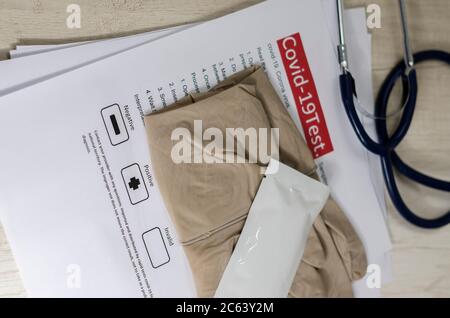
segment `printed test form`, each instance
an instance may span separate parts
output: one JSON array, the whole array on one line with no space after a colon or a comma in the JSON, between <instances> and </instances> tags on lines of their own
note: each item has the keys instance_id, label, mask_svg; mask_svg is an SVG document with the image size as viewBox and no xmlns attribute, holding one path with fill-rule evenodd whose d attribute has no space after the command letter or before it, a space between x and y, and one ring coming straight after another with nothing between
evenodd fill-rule
<instances>
[{"instance_id":1,"label":"printed test form","mask_svg":"<svg viewBox=\"0 0 450 318\"><path fill-rule=\"evenodd\" d=\"M228 16L135 48L3 97L0 104L5 113L1 120L2 137L0 143L5 155L1 158L0 199L1 217L30 296L194 296L187 264L158 193L149 158L142 119L143 114L168 106L190 92L207 90L225 78L253 64L260 64L265 68L275 87L299 126L300 122L289 85L285 61L281 55L284 43L301 43L300 57L307 57L307 66L312 73L323 108L340 107L331 92L336 82L334 54L329 41L322 41L327 35L320 5L315 1L283 1L267 2ZM34 255L35 263L23 262ZM332 183L334 177L330 174L328 181Z\"/></svg>"},{"instance_id":2,"label":"printed test form","mask_svg":"<svg viewBox=\"0 0 450 318\"><path fill-rule=\"evenodd\" d=\"M9 60L0 62L0 71L4 76L0 77L0 96L39 82L69 71L100 60L107 57L155 40L165 36L188 28L196 24L192 23L140 34L105 40L81 42L53 45L45 45L17 46L17 50L10 51L11 58L15 61ZM335 0L321 0L321 1L332 38L336 37L334 28L336 17ZM16 59L19 57L25 57L27 58ZM41 53L39 56L34 53Z\"/></svg>"}]
</instances>

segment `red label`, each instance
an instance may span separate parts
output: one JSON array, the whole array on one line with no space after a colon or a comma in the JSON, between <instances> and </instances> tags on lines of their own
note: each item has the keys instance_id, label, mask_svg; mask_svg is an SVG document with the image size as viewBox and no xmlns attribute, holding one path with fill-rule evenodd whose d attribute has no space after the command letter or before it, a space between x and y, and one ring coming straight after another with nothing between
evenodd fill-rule
<instances>
[{"instance_id":1,"label":"red label","mask_svg":"<svg viewBox=\"0 0 450 318\"><path fill-rule=\"evenodd\" d=\"M301 34L297 33L277 41L291 89L292 93L294 97L298 113L308 146L313 154L314 160L322 156L333 151L333 146L329 134L327 126L316 88L309 66L300 35Z\"/></svg>"}]
</instances>

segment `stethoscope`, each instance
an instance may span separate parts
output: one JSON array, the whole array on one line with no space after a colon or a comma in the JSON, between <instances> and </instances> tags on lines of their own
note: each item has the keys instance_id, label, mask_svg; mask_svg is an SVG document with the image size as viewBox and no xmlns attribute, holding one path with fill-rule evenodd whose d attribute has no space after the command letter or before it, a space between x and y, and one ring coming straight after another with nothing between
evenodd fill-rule
<instances>
[{"instance_id":1,"label":"stethoscope","mask_svg":"<svg viewBox=\"0 0 450 318\"><path fill-rule=\"evenodd\" d=\"M395 148L400 144L409 130L414 114L417 98L417 77L414 65L426 61L435 60L444 62L450 65L450 53L436 50L423 51L413 55L411 50L407 23L406 10L404 0L399 0L402 25L404 48L404 61L399 62L392 70L383 83L375 103L375 110L374 117L376 130L379 141L374 141L367 133L357 113L354 102L357 97L354 78L350 72L347 57L343 17L343 5L341 0L336 0L339 32L339 39L338 54L340 67L342 72L339 79L343 104L349 120L359 140L368 151L380 156L383 174L387 190L394 205L400 214L409 222L419 227L430 229L442 227L450 223L450 211L436 219L425 219L415 214L404 202L398 189L394 173L394 166L396 171L411 180L430 188L446 191L450 191L450 182L437 179L424 174L407 165L396 152ZM396 82L401 77L403 88L403 108L399 123L393 134L389 135L387 127L387 110L389 98Z\"/></svg>"}]
</instances>

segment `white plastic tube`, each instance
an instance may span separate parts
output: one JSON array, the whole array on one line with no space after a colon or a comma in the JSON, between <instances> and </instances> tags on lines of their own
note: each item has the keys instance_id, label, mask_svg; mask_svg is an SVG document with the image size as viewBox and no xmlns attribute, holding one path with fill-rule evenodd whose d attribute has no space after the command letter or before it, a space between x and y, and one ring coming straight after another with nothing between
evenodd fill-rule
<instances>
[{"instance_id":1,"label":"white plastic tube","mask_svg":"<svg viewBox=\"0 0 450 318\"><path fill-rule=\"evenodd\" d=\"M275 160L271 161L249 212L248 217L235 249L230 259L215 295L220 298L263 298L267 297L280 298L287 297L290 288L303 255L308 235L315 219L324 206L329 196L329 188L317 181Z\"/></svg>"}]
</instances>

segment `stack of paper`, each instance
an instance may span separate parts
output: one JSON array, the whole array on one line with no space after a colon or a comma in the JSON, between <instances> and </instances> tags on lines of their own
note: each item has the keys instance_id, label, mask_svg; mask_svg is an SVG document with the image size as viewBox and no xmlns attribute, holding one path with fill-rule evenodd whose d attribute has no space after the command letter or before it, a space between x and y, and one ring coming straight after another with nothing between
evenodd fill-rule
<instances>
[{"instance_id":1,"label":"stack of paper","mask_svg":"<svg viewBox=\"0 0 450 318\"><path fill-rule=\"evenodd\" d=\"M391 245L384 217L384 204L378 166L368 162L368 155L359 144L347 120L340 101L336 52L335 0L280 0L266 2L212 21L117 39L53 46L20 46L10 53L13 59L0 63L0 106L2 113L0 124L2 155L0 159L0 216L29 296L86 297L189 297L195 295L189 267L159 193L148 153L142 116L170 105L192 91L205 91L232 74L254 64L262 65L298 127L304 132L290 85L281 42L290 37L299 41L305 55L297 57L304 63L308 63L316 85L331 146L317 153L316 160L323 181L331 187L332 194L348 216L364 243L370 263L380 265L383 280L388 281L390 276L389 253ZM353 73L360 84L359 98L367 105L373 104L371 74L370 36L366 32L364 9L347 11L350 59ZM364 279L354 285L356 296L378 296L379 289L370 289ZM131 181L138 191L129 192Z\"/></svg>"}]
</instances>

